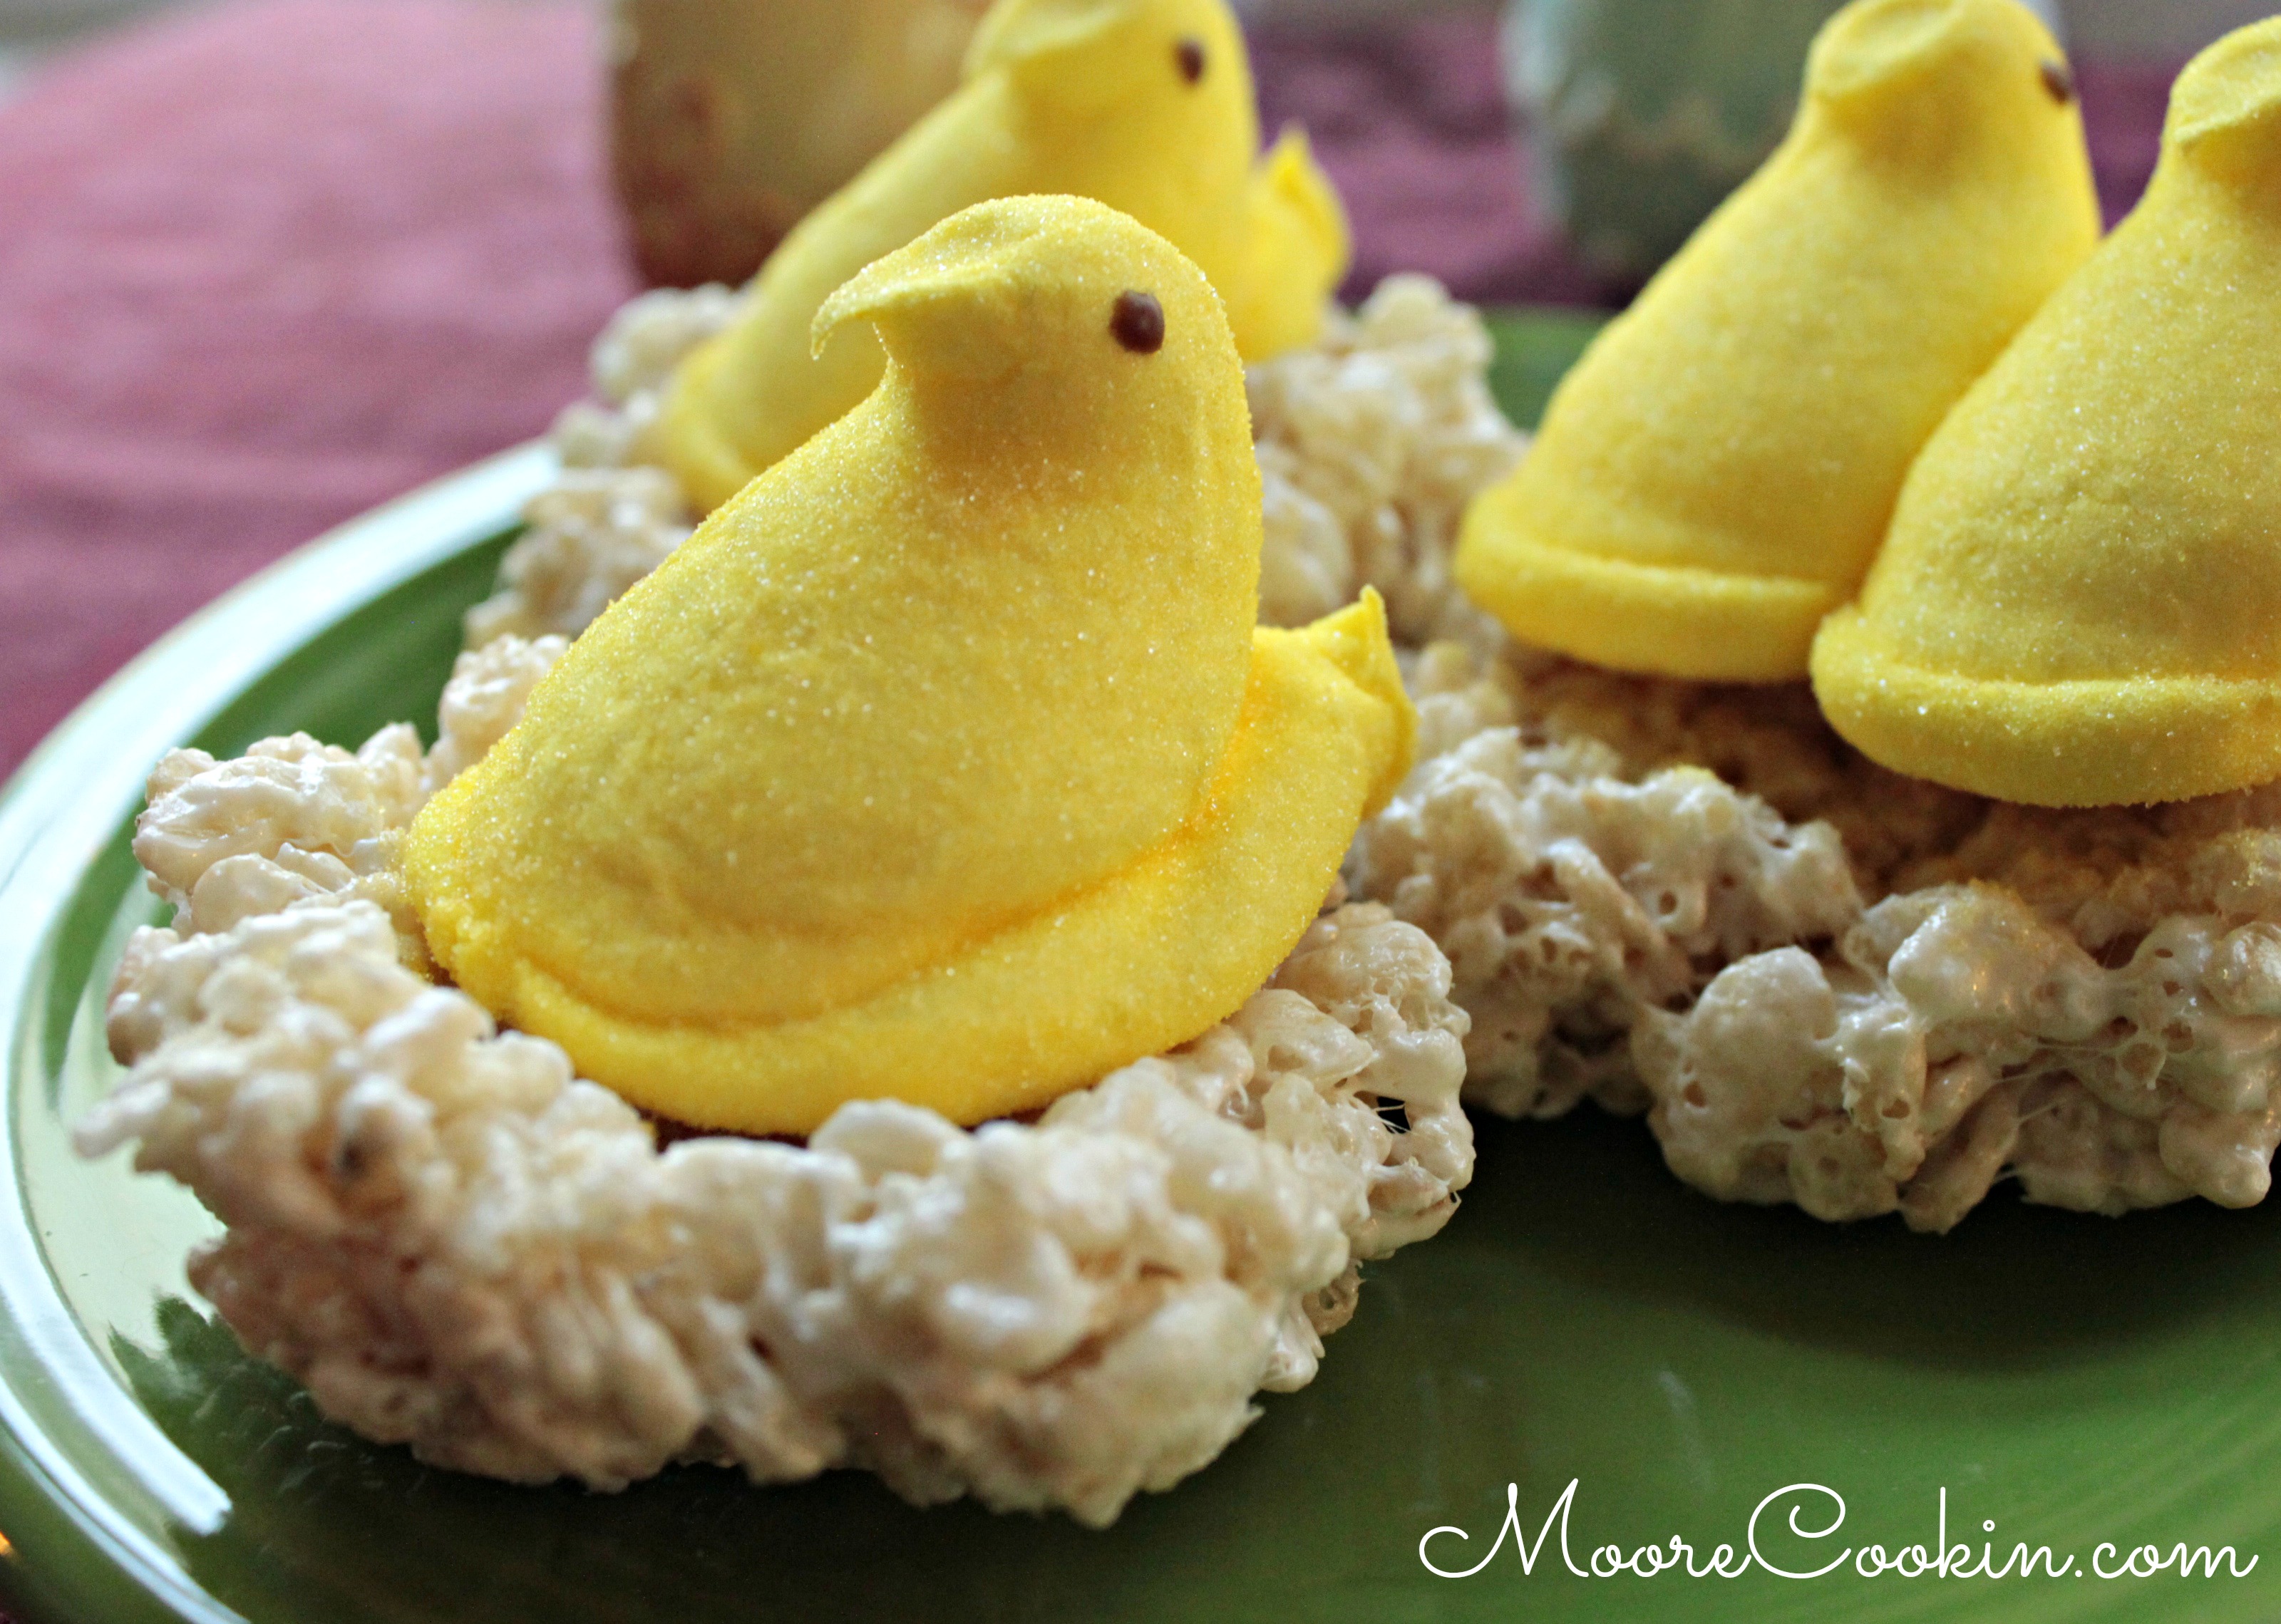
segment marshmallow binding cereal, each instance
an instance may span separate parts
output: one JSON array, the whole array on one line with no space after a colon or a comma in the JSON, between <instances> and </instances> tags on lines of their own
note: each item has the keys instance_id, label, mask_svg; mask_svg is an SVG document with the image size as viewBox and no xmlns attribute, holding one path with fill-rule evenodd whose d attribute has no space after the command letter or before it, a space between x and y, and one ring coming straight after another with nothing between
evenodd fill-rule
<instances>
[{"instance_id":1,"label":"marshmallow binding cereal","mask_svg":"<svg viewBox=\"0 0 2281 1624\"><path fill-rule=\"evenodd\" d=\"M1780 150L1701 229L1561 383L1527 460L1468 511L1456 566L1463 587L1521 640L1620 669L1709 680L1782 681L1805 676L1810 642L1821 616L1852 597L1881 540L1908 465L1950 407L2096 242L2099 219L2078 115L2062 58L2040 23L2014 0L1862 0L1835 16L1814 42L1798 120Z\"/></svg>"},{"instance_id":2,"label":"marshmallow binding cereal","mask_svg":"<svg viewBox=\"0 0 2281 1624\"><path fill-rule=\"evenodd\" d=\"M1197 266L1225 300L1238 350L1253 359L1312 341L1349 253L1339 200L1295 132L1263 158L1243 37L1224 0L999 0L972 41L962 87L793 230L762 268L732 326L690 355L667 392L653 450L701 509L708 509L868 396L881 373L881 346L860 324L812 335L812 319L823 298L864 267L971 203L1023 194L1071 194L1098 199L1161 234Z\"/></svg>"}]
</instances>

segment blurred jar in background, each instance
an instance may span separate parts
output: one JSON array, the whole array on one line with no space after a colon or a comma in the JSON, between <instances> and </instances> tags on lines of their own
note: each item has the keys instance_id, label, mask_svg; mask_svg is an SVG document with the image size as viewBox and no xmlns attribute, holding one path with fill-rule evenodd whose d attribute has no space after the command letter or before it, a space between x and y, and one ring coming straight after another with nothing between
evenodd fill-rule
<instances>
[{"instance_id":1,"label":"blurred jar in background","mask_svg":"<svg viewBox=\"0 0 2281 1624\"><path fill-rule=\"evenodd\" d=\"M742 282L794 224L954 88L965 47L988 0L614 0L610 43L613 92L613 173L629 219L639 272L652 284L690 286L709 281Z\"/></svg>"},{"instance_id":2,"label":"blurred jar in background","mask_svg":"<svg viewBox=\"0 0 2281 1624\"><path fill-rule=\"evenodd\" d=\"M1620 288L1637 286L1677 250L1699 222L1772 151L1790 123L1812 37L1844 0L1507 0L1502 41L1508 97L1525 122L1535 196L1566 230L1583 263ZM2056 0L2026 0L2057 35Z\"/></svg>"}]
</instances>

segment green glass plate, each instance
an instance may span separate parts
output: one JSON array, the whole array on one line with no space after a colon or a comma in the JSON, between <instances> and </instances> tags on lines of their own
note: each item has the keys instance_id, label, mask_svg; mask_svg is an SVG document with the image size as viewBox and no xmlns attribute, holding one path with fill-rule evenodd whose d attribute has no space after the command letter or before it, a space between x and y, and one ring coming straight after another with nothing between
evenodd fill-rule
<instances>
[{"instance_id":1,"label":"green glass plate","mask_svg":"<svg viewBox=\"0 0 2281 1624\"><path fill-rule=\"evenodd\" d=\"M1446 1234L1370 1271L1361 1311L1303 1393L1264 1400L1261 1420L1213 1466L1096 1534L1057 1518L994 1517L967 1504L917 1512L859 1474L762 1490L721 1469L682 1468L616 1496L508 1487L434 1471L324 1423L290 1382L245 1358L183 1284L182 1254L213 1221L173 1184L71 1155L66 1126L116 1080L101 1040L101 997L124 935L156 916L125 844L143 771L167 746L192 739L220 752L295 727L351 743L389 720L430 718L466 604L484 592L520 503L548 473L544 454L525 450L480 466L327 537L188 623L94 697L27 766L0 804L0 988L10 1152L0 1173L0 1601L28 1624L232 1619L307 1624L543 1620L553 1624L800 1620L2274 1620L2281 1611L2281 1206L2231 1214L2199 1204L2109 1221L1993 1200L1947 1239L1708 1203L1670 1179L1643 1128L1586 1112L1559 1124L1482 1124L1477 1181ZM1572 317L1501 319L1498 389L1526 420L1590 330ZM2150 1543L2170 1559L2180 1544L2232 1548L2247 1576L2094 1577ZM1678 1538L1698 1570L1729 1545L1728 1576L1589 1574ZM1943 1515L1952 1567L2049 1546L2034 1578L1906 1574L1938 1553ZM1904 1570L1861 1577L1867 1546ZM1555 1509L1570 1483L1566 1565Z\"/></svg>"}]
</instances>

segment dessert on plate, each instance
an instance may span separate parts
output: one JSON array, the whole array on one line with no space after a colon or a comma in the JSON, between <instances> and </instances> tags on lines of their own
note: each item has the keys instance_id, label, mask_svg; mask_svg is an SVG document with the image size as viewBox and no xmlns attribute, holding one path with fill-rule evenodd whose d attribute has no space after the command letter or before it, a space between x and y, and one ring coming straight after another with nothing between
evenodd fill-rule
<instances>
[{"instance_id":1,"label":"dessert on plate","mask_svg":"<svg viewBox=\"0 0 2281 1624\"><path fill-rule=\"evenodd\" d=\"M1300 630L1255 628L1262 512L1239 364L1214 290L1164 240L1089 200L1018 199L975 205L870 266L825 302L816 331L868 322L890 358L874 395L743 489L570 647L510 735L422 808L402 850L402 874L428 948L455 982L517 1028L560 1041L584 1072L664 1116L706 1128L808 1134L846 1101L895 1095L968 1123L1039 1109L1080 1081L1193 1036L1261 985L1318 909L1361 814L1383 803L1409 764L1411 720L1375 596Z\"/></svg>"},{"instance_id":2,"label":"dessert on plate","mask_svg":"<svg viewBox=\"0 0 2281 1624\"><path fill-rule=\"evenodd\" d=\"M1720 416L1719 392L1683 368L1673 390L1621 321L1553 401L1539 447L1579 446L1521 472L1472 510L1458 573L1503 612L1506 566L1532 583L1527 632L1600 661L1639 656L1626 673L1532 649L1489 666L1441 650L1417 669L1423 760L1393 804L1364 827L1349 878L1442 944L1470 1014L1468 1097L1508 1114L1557 1115L1586 1097L1647 1116L1674 1172L1709 1193L1849 1219L1898 1210L1916 1228L1946 1229L2007 1175L2033 1200L2109 1213L2200 1196L2234 1207L2262 1200L2281 1128L2281 805L2271 780L2269 620L2276 383L2258 339L2273 312L2270 112L2281 100L2281 51L2269 23L2214 46L2178 81L2159 174L2137 212L2037 307L1946 416L1898 457L1876 561L1841 530L1845 607L1821 621L1806 687L1697 682L1706 653L1731 677L1800 675L1798 627L1761 622L1782 669L1753 670L1743 642L1769 562L1757 514L1780 535L1833 467L1814 458L1861 425ZM2009 0L1864 0L1833 19L1814 57L1818 75L1861 41L1907 42L1907 67L1985 75L1990 42L2009 51L2012 100L1959 102L2071 121L2065 65ZM1728 259L1770 345L1810 320L1907 319L1881 343L1929 346L1962 292L1914 310L1903 292L1868 306L1755 261L1740 233L1775 216L1780 158L1704 232L1718 256L1682 255L1626 322L1728 292L1697 282ZM1629 507L1603 525L1547 529L1591 510L1559 485L1590 466L1620 469ZM1807 350L1792 358L1823 413L1847 404ZM1594 435L1643 421L1654 435L1607 447ZM1819 117L1812 81L1797 143ZM1972 121L1936 132L1969 146Z\"/></svg>"},{"instance_id":3,"label":"dessert on plate","mask_svg":"<svg viewBox=\"0 0 2281 1624\"><path fill-rule=\"evenodd\" d=\"M299 1376L329 1414L441 1464L513 1478L622 1485L680 1459L732 1462L763 1482L863 1465L922 1503L972 1492L997 1508L1058 1506L1093 1524L1206 1464L1256 1415L1253 1394L1301 1386L1357 1299L1357 1264L1438 1230L1472 1170L1447 963L1419 930L1335 896L1347 838L1408 761L1411 717L1374 598L1299 630L1253 629L1263 512L1232 335L1202 277L1164 240L1094 202L1032 197L969 209L850 282L826 319L877 322L893 360L871 401L752 483L577 639L500 634L461 658L430 750L398 726L352 753L296 735L225 762L181 750L159 766L135 850L177 920L136 935L118 973L110 1035L132 1071L81 1135L183 1180L228 1226L191 1274L248 1347ZM625 551L557 550L630 577ZM706 1127L804 1134L800 1143L703 1133Z\"/></svg>"},{"instance_id":4,"label":"dessert on plate","mask_svg":"<svg viewBox=\"0 0 2281 1624\"><path fill-rule=\"evenodd\" d=\"M1335 203L1292 144L1255 166L1249 119L1200 98L1243 70L1222 12L1145 5L1062 12L1012 0L978 39L962 104L921 126L748 289L645 295L597 343L596 395L557 426L566 468L478 606L429 750L399 727L352 753L299 737L160 764L135 849L178 919L131 944L111 1014L128 1081L83 1134L189 1182L230 1227L193 1275L251 1349L300 1375L330 1414L467 1470L616 1486L682 1459L732 1461L762 1482L870 1466L907 1497L1063 1509L1095 1524L1206 1463L1254 1416L1253 1393L1301 1386L1357 1298L1357 1264L1438 1230L1473 1170L1459 1097L1510 1115L1644 1110L1674 1172L1713 1195L1945 1229L2008 1175L2033 1199L2107 1212L2180 1199L2261 1200L2281 1128L2281 804L2256 774L2180 789L2141 727L2077 764L2149 804L2043 806L2022 729L1990 743L1991 686L2259 677L2228 594L2139 591L2183 557L2248 558L2262 512L2262 374L2191 371L2270 305L2255 270L2267 71L2255 30L2182 80L2162 174L2137 218L2100 249L2064 58L2011 0L1857 0L1825 33L1793 139L1564 384L1532 457L1488 399L1479 320L1421 279L1393 279L1351 316L1324 304L1344 250ZM1082 127L1144 230L1073 199L975 206L969 141L1020 158L1025 129ZM1874 736L1883 663L1967 690L1914 756ZM2035 595L1984 615L1954 566L1989 556L2115 658L2078 673L2037 628ZM1133 129L1209 146L1215 187L1151 203ZM2107 576L2067 576L2018 513L2045 476L2115 497L2047 515ZM1060 72L1107 38L1120 72L1073 101ZM2127 366L2080 336L2122 321L2142 336ZM1984 785L1942 766L1955 750L2026 777ZM1854 663L1803 682L1816 627ZM2093 737L2094 706L2043 711ZM928 551L992 537L959 568Z\"/></svg>"}]
</instances>

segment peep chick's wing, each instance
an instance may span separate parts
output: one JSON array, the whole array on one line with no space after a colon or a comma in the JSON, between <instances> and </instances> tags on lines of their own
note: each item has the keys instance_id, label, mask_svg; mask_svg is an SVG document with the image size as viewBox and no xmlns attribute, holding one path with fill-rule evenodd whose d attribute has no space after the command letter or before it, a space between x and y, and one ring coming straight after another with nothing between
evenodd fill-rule
<instances>
[{"instance_id":1,"label":"peep chick's wing","mask_svg":"<svg viewBox=\"0 0 2281 1624\"><path fill-rule=\"evenodd\" d=\"M1824 613L1851 598L1880 543L1907 467L1945 413L2095 243L2099 222L2079 119L2057 45L2016 0L1857 0L1833 17L1814 42L1797 121L1779 150L1702 228L1560 385L1533 448L1513 474L1474 500L1463 526L1455 568L1464 588L1522 639L1619 668L1699 679L1770 681L1803 677L1813 632Z\"/></svg>"},{"instance_id":2,"label":"peep chick's wing","mask_svg":"<svg viewBox=\"0 0 2281 1624\"><path fill-rule=\"evenodd\" d=\"M970 209L841 289L817 325L870 320L891 357L881 387L862 406L748 488L574 644L513 734L424 810L406 844L406 875L438 959L491 1009L563 1043L586 1071L646 1104L705 1125L801 1132L846 1098L930 1089L926 1100L962 1116L1017 1109L1203 1029L1253 992L1313 914L1357 819L1406 750L1406 716L1378 612L1262 653L1252 630L1261 518L1241 369L1217 296L1168 242L1096 203L1022 197ZM1302 788L1289 804L1266 792L1280 779Z\"/></svg>"},{"instance_id":3,"label":"peep chick's wing","mask_svg":"<svg viewBox=\"0 0 2281 1624\"><path fill-rule=\"evenodd\" d=\"M1909 774L2011 800L2049 804L2130 804L2212 794L2281 777L2281 368L2273 364L2273 333L2281 315L2281 19L2231 34L2191 63L2174 88L2160 166L2142 202L1941 426L1909 476L1885 547L1856 607L1831 618L1813 650L1815 691L1835 727L1875 758Z\"/></svg>"},{"instance_id":4,"label":"peep chick's wing","mask_svg":"<svg viewBox=\"0 0 2281 1624\"><path fill-rule=\"evenodd\" d=\"M1334 191L1299 142L1261 161L1251 81L1241 33L1223 0L1000 0L977 32L962 87L796 228L762 268L737 323L686 358L669 387L649 451L673 468L693 499L708 510L862 400L879 380L885 354L868 330L845 330L818 354L810 352L811 321L823 300L852 276L967 205L1019 194L1071 194L1103 201L1170 239L1227 298L1239 350L1251 358L1311 339L1348 255L1344 222Z\"/></svg>"}]
</instances>

